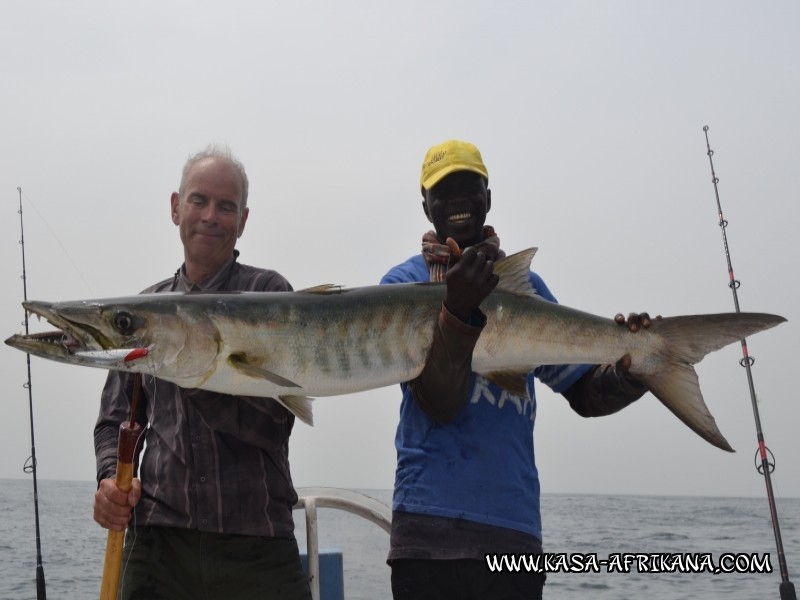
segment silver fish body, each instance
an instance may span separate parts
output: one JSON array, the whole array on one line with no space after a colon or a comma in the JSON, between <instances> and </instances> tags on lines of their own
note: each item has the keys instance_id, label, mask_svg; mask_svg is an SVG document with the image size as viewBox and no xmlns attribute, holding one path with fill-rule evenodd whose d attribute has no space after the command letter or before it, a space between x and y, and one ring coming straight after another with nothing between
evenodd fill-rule
<instances>
[{"instance_id":1,"label":"silver fish body","mask_svg":"<svg viewBox=\"0 0 800 600\"><path fill-rule=\"evenodd\" d=\"M425 366L445 291L443 283L370 286L343 290L329 285L292 293L237 292L206 294L155 294L103 300L52 303L28 302L23 306L62 330L56 334L14 335L5 343L34 355L62 362L149 374L185 387L205 389L225 393L276 398L305 422L311 422L310 397L342 395L391 385L415 378ZM534 294L527 273L535 248L511 256L495 265L502 282L481 306L488 319L473 354L472 369L516 393L525 394L523 376L536 366L554 364L612 364L628 353L631 372L678 417L711 444L731 450L705 405L693 365L712 351L785 321L781 316L757 313L730 313L654 319L650 327L633 333L613 320L549 302Z\"/></svg>"}]
</instances>

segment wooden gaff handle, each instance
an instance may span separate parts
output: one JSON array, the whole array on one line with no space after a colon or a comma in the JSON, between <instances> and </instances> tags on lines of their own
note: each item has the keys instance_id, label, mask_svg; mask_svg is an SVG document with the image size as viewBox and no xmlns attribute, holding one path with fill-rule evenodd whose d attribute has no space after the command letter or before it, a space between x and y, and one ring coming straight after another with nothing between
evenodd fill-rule
<instances>
[{"instance_id":1,"label":"wooden gaff handle","mask_svg":"<svg viewBox=\"0 0 800 600\"><path fill-rule=\"evenodd\" d=\"M116 481L117 488L126 493L131 491L136 447L142 428L136 423L132 425L127 421L121 424L119 436ZM109 530L105 555L103 574L100 593L100 600L116 600L120 575L125 531L115 531Z\"/></svg>"}]
</instances>

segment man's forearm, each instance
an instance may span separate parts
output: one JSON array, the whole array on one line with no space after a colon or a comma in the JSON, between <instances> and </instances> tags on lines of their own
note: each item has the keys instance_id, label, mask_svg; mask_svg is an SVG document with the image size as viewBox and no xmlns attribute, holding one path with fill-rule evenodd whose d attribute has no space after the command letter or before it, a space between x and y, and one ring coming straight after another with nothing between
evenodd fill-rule
<instances>
[{"instance_id":1,"label":"man's forearm","mask_svg":"<svg viewBox=\"0 0 800 600\"><path fill-rule=\"evenodd\" d=\"M472 374L471 365L472 353L477 342L485 320L481 313L478 326L465 323L451 314L442 306L428 358L422 372L417 378L409 383L415 400L422 410L432 418L441 422L448 422L455 418L466 400Z\"/></svg>"},{"instance_id":2,"label":"man's forearm","mask_svg":"<svg viewBox=\"0 0 800 600\"><path fill-rule=\"evenodd\" d=\"M569 388L563 392L573 409L582 416L587 417L603 416L615 413L641 397L648 391L644 385L627 372L618 372L614 365L597 365L583 376Z\"/></svg>"}]
</instances>

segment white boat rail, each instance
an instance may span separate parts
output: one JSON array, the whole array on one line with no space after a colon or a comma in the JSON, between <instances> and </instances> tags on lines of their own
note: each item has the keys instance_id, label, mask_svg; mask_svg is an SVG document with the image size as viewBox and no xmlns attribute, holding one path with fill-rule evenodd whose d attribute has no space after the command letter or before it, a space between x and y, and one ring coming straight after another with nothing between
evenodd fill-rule
<instances>
[{"instance_id":1,"label":"white boat rail","mask_svg":"<svg viewBox=\"0 0 800 600\"><path fill-rule=\"evenodd\" d=\"M347 489L328 487L307 487L297 489L298 501L294 509L305 509L309 585L311 590L312 600L320 600L319 563L319 555L317 525L317 508L332 508L346 511L371 521L390 534L391 526L391 510L387 505L380 501L364 494Z\"/></svg>"}]
</instances>

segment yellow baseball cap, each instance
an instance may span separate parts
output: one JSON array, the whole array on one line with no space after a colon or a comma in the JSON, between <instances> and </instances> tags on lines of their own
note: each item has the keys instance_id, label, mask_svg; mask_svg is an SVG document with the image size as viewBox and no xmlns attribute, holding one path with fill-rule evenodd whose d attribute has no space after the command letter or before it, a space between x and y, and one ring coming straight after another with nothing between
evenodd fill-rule
<instances>
[{"instance_id":1,"label":"yellow baseball cap","mask_svg":"<svg viewBox=\"0 0 800 600\"><path fill-rule=\"evenodd\" d=\"M449 174L460 171L468 171L476 173L488 179L488 172L482 160L480 152L476 146L468 142L456 140L448 140L429 149L423 162L420 182L423 190L429 190Z\"/></svg>"}]
</instances>

